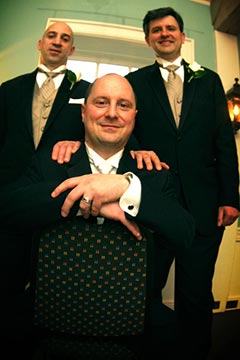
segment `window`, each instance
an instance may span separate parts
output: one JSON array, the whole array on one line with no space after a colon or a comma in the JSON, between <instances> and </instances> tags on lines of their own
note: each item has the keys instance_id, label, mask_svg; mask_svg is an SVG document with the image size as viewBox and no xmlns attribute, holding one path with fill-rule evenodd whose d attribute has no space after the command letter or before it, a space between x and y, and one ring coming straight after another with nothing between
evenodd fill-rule
<instances>
[{"instance_id":1,"label":"window","mask_svg":"<svg viewBox=\"0 0 240 360\"><path fill-rule=\"evenodd\" d=\"M123 76L127 75L130 71L133 71L138 69L136 68L127 66L111 64L92 62L86 61L72 60L68 60L67 64L67 68L73 71L82 73L81 74L83 79L89 81L89 82L93 82L96 78L108 73L116 73Z\"/></svg>"}]
</instances>

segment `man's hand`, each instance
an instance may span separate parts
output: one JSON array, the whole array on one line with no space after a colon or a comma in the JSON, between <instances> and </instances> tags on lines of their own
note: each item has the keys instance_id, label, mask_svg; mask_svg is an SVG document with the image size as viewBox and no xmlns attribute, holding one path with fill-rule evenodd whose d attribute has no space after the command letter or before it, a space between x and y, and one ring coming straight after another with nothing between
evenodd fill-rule
<instances>
[{"instance_id":1,"label":"man's hand","mask_svg":"<svg viewBox=\"0 0 240 360\"><path fill-rule=\"evenodd\" d=\"M76 201L81 200L82 196L91 200L91 204L87 203L83 201L80 201L79 206L84 217L88 218L90 213L94 216L98 216L101 208L103 204L111 202L118 201L129 185L128 181L124 175L116 174L88 174L82 176L70 178L61 183L60 185L55 188L51 195L52 197L56 197L65 191L69 189L73 189L67 196L63 204L61 211L62 216L64 217L68 216L70 210Z\"/></svg>"},{"instance_id":2,"label":"man's hand","mask_svg":"<svg viewBox=\"0 0 240 360\"><path fill-rule=\"evenodd\" d=\"M153 165L154 165L156 170L162 170L162 168L169 170L169 166L165 163L160 161L159 157L158 157L154 151L138 150L139 151L132 150L130 151L132 158L137 160L137 165L138 169L143 169L143 162L145 165L147 170L153 170Z\"/></svg>"},{"instance_id":3,"label":"man's hand","mask_svg":"<svg viewBox=\"0 0 240 360\"><path fill-rule=\"evenodd\" d=\"M105 204L101 207L100 212L99 214L104 217L110 219L114 220L119 221L139 240L143 239L142 238L139 227L136 223L127 219L126 218L124 212L120 207L118 203L119 202L114 202L106 204Z\"/></svg>"},{"instance_id":4,"label":"man's hand","mask_svg":"<svg viewBox=\"0 0 240 360\"><path fill-rule=\"evenodd\" d=\"M232 225L239 216L239 212L236 208L228 206L222 206L224 207L219 207L218 214L218 221L217 225L220 226L225 226Z\"/></svg>"},{"instance_id":5,"label":"man's hand","mask_svg":"<svg viewBox=\"0 0 240 360\"><path fill-rule=\"evenodd\" d=\"M81 144L80 141L69 141L65 140L67 141L60 141L55 144L52 151L52 160L54 160L58 162L60 164L62 164L70 161L72 154L73 154L79 149Z\"/></svg>"}]
</instances>

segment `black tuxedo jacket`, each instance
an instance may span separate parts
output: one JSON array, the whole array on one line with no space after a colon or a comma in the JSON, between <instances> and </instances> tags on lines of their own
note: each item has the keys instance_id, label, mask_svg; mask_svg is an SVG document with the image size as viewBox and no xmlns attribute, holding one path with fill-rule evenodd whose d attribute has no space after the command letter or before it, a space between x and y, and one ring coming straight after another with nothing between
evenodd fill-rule
<instances>
[{"instance_id":1,"label":"black tuxedo jacket","mask_svg":"<svg viewBox=\"0 0 240 360\"><path fill-rule=\"evenodd\" d=\"M37 68L34 72L17 77L2 84L0 88L0 184L15 180L26 168L30 164L31 158L35 152L33 139L32 118L32 101L37 72ZM75 84L70 91L71 84L68 79L67 72L58 91L40 142L37 151L46 148L51 151L53 146L57 141L64 140L78 140L83 133L83 128L81 118L81 105L68 103L70 98L84 98L86 90L89 84L87 81L83 80Z\"/></svg>"},{"instance_id":2,"label":"black tuxedo jacket","mask_svg":"<svg viewBox=\"0 0 240 360\"><path fill-rule=\"evenodd\" d=\"M60 213L60 209L68 191L53 200L50 195L53 190L59 183L68 178L91 173L90 167L84 144L83 143L77 153L73 155L70 163L60 165L56 162L51 160L48 152L39 152L36 156L26 175L13 184L9 185L2 189L0 195L1 199L0 206L1 220L2 226L13 227L31 227L38 229L42 226L57 221L64 221ZM187 211L182 208L177 200L174 184L171 173L167 170L155 171L137 170L135 161L131 157L127 146L119 164L118 173L124 173L128 171L132 171L140 178L142 185L141 203L138 215L131 219L157 232L164 240L170 248L178 249L182 249L190 246L193 240L195 228L193 218ZM78 200L71 212L70 217L75 216L78 209Z\"/></svg>"},{"instance_id":3,"label":"black tuxedo jacket","mask_svg":"<svg viewBox=\"0 0 240 360\"><path fill-rule=\"evenodd\" d=\"M219 76L207 68L203 77L189 81L190 75L187 70L188 63L184 62L184 82L182 110L179 128L176 127L167 95L163 79L157 63L143 68L131 73L126 76L132 85L136 94L138 111L134 133L142 149L154 150L163 161L167 163L175 177L181 195L181 199L196 220L197 229L203 234L208 234L216 228L218 207L226 205L239 208L238 184L239 180L237 154L234 136L228 112L225 94Z\"/></svg>"}]
</instances>

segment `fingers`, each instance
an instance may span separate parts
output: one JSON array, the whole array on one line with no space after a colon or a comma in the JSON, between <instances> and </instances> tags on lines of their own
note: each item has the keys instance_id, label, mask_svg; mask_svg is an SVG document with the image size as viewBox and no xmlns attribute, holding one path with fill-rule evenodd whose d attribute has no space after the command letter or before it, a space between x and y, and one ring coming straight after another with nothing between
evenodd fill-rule
<instances>
[{"instance_id":1,"label":"fingers","mask_svg":"<svg viewBox=\"0 0 240 360\"><path fill-rule=\"evenodd\" d=\"M142 234L141 236L140 230L137 224L136 223L129 220L125 218L121 220L122 223L133 235L134 236L139 240L142 240Z\"/></svg>"},{"instance_id":2,"label":"fingers","mask_svg":"<svg viewBox=\"0 0 240 360\"><path fill-rule=\"evenodd\" d=\"M164 168L168 170L170 169L169 165L164 162L161 162L161 164L162 168ZM157 169L160 170L161 170L161 169Z\"/></svg>"},{"instance_id":3,"label":"fingers","mask_svg":"<svg viewBox=\"0 0 240 360\"><path fill-rule=\"evenodd\" d=\"M131 150L130 153L133 159L137 158L135 156L135 151L133 150Z\"/></svg>"},{"instance_id":4,"label":"fingers","mask_svg":"<svg viewBox=\"0 0 240 360\"><path fill-rule=\"evenodd\" d=\"M218 213L217 226L219 226L219 227L223 225L223 209L221 206L218 211Z\"/></svg>"},{"instance_id":5,"label":"fingers","mask_svg":"<svg viewBox=\"0 0 240 360\"><path fill-rule=\"evenodd\" d=\"M146 169L150 171L154 169L155 167L155 169L160 171L163 168L169 169L169 166L165 163L160 161L159 157L158 157L154 151L138 150L139 151L131 150L130 153L133 159L136 159L137 163L137 168L142 170L145 164Z\"/></svg>"},{"instance_id":6,"label":"fingers","mask_svg":"<svg viewBox=\"0 0 240 360\"><path fill-rule=\"evenodd\" d=\"M238 209L232 207L226 206L222 206L224 207L219 207L218 212L218 220L217 225L220 226L228 226L233 224L239 216L239 212Z\"/></svg>"},{"instance_id":7,"label":"fingers","mask_svg":"<svg viewBox=\"0 0 240 360\"><path fill-rule=\"evenodd\" d=\"M54 160L58 162L59 164L63 164L65 162L69 162L73 153L75 153L79 148L81 144L79 141L60 141L54 145L52 152L52 160Z\"/></svg>"},{"instance_id":8,"label":"fingers","mask_svg":"<svg viewBox=\"0 0 240 360\"><path fill-rule=\"evenodd\" d=\"M69 189L73 189L73 188L78 186L81 182L83 182L86 177L84 174L83 176L77 177L75 177L67 179L61 183L55 188L51 194L52 197L54 198L58 196L62 193Z\"/></svg>"},{"instance_id":9,"label":"fingers","mask_svg":"<svg viewBox=\"0 0 240 360\"><path fill-rule=\"evenodd\" d=\"M65 200L61 208L61 214L63 217L67 217L68 216L71 209L77 200L81 198L83 194L77 189L76 188L72 190L65 199ZM90 204L85 203L81 201L80 202L80 206L78 206L82 209L84 214L87 214L87 210L90 209Z\"/></svg>"},{"instance_id":10,"label":"fingers","mask_svg":"<svg viewBox=\"0 0 240 360\"><path fill-rule=\"evenodd\" d=\"M80 201L79 207L81 210L82 216L86 219L88 218L91 212L91 208L93 200L90 200L88 197L84 196L83 196Z\"/></svg>"},{"instance_id":11,"label":"fingers","mask_svg":"<svg viewBox=\"0 0 240 360\"><path fill-rule=\"evenodd\" d=\"M61 215L64 217L68 216L69 212L76 201L82 198L84 189L83 187L81 191L81 186L77 186L79 185L81 180L84 181L84 176L80 177L76 177L68 179L64 181L54 189L51 195L54 198L58 196L62 193L69 189L73 189L66 197L62 207L61 210ZM91 199L91 197L88 198Z\"/></svg>"},{"instance_id":12,"label":"fingers","mask_svg":"<svg viewBox=\"0 0 240 360\"><path fill-rule=\"evenodd\" d=\"M102 206L102 203L99 199L95 198L94 197L92 204L91 210L91 214L94 216L98 216L100 214L100 210Z\"/></svg>"}]
</instances>

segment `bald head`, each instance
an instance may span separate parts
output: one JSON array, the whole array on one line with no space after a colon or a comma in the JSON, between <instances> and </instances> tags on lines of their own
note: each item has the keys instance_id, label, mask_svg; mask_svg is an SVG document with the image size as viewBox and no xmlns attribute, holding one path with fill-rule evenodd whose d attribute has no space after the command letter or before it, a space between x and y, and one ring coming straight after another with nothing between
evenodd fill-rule
<instances>
[{"instance_id":1,"label":"bald head","mask_svg":"<svg viewBox=\"0 0 240 360\"><path fill-rule=\"evenodd\" d=\"M103 77L98 78L92 83L89 86L85 96L85 104L87 101L88 97L89 97L96 86L100 89L102 82L107 88L110 84L111 88L115 83L117 86L121 86L121 92L123 92L123 88L122 87L126 88L127 91L129 91L129 95L132 94L133 98L133 102L136 108L136 97L132 87L128 80L120 75L114 73L110 73L108 74L101 76Z\"/></svg>"},{"instance_id":2,"label":"bald head","mask_svg":"<svg viewBox=\"0 0 240 360\"><path fill-rule=\"evenodd\" d=\"M73 34L72 30L69 25L64 22L59 21L52 24L46 29L41 40L38 41L38 49L41 53L40 58L40 63L45 65L51 70L52 70L62 65L66 65L69 56L71 56L74 52L75 48L73 45Z\"/></svg>"}]
</instances>

